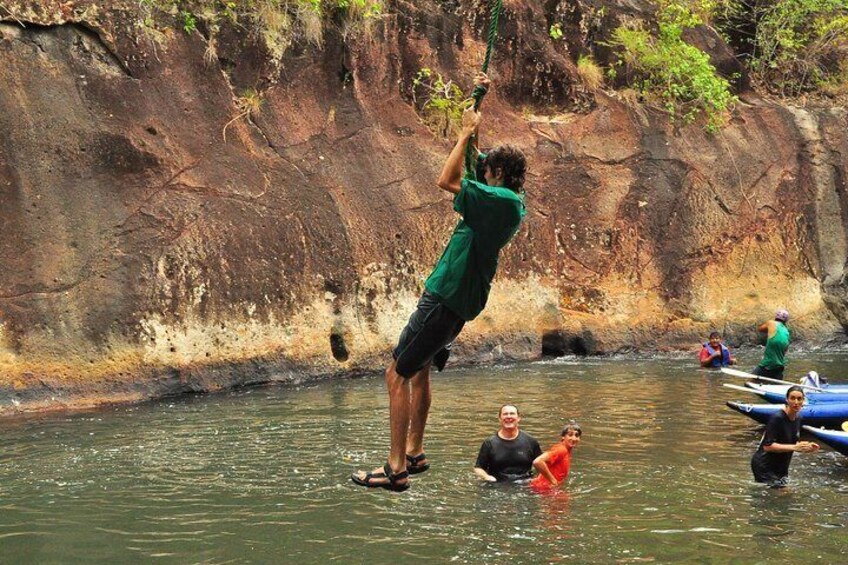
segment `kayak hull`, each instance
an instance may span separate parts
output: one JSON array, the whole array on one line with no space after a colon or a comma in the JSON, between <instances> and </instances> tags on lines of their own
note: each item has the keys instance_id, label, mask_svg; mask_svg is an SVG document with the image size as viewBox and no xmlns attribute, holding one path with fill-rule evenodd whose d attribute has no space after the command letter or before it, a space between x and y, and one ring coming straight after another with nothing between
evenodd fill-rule
<instances>
[{"instance_id":1,"label":"kayak hull","mask_svg":"<svg viewBox=\"0 0 848 565\"><path fill-rule=\"evenodd\" d=\"M808 404L813 404L821 402L831 402L844 403L848 404L848 388L843 385L836 385L827 387L827 392L818 392L814 390L805 390L805 394ZM759 392L763 399L770 403L784 404L786 392L791 385L763 384L751 382L747 382L746 387Z\"/></svg>"},{"instance_id":2,"label":"kayak hull","mask_svg":"<svg viewBox=\"0 0 848 565\"><path fill-rule=\"evenodd\" d=\"M787 389L798 383L787 382L784 384L759 383L754 381L747 381L745 384L746 386L760 390L766 390L784 394L785 395ZM831 384L821 387L829 391L841 393L848 393L848 384ZM811 393L816 391L808 389Z\"/></svg>"},{"instance_id":3,"label":"kayak hull","mask_svg":"<svg viewBox=\"0 0 848 565\"><path fill-rule=\"evenodd\" d=\"M842 422L848 421L848 402L843 403L833 402L824 402L816 404L810 404L803 407L800 414L803 423L810 426L837 428L841 426ZM751 404L739 402L729 401L725 404L730 408L764 425L772 415L784 407L780 404Z\"/></svg>"},{"instance_id":4,"label":"kayak hull","mask_svg":"<svg viewBox=\"0 0 848 565\"><path fill-rule=\"evenodd\" d=\"M803 428L808 432L815 436L819 440L845 456L848 456L848 432L833 430L816 428L809 425L804 425Z\"/></svg>"}]
</instances>

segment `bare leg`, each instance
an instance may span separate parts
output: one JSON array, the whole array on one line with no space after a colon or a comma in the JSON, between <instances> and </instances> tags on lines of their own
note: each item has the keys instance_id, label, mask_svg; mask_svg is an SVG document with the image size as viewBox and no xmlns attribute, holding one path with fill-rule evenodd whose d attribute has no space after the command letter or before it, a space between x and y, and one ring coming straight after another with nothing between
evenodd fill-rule
<instances>
[{"instance_id":1,"label":"bare leg","mask_svg":"<svg viewBox=\"0 0 848 565\"><path fill-rule=\"evenodd\" d=\"M390 433L391 439L390 451L388 462L394 474L406 470L406 448L407 436L410 426L410 404L411 400L410 381L420 376L419 372L410 379L405 379L395 371L394 361L386 371L385 376L389 398ZM370 485L389 483L388 479L383 477L368 480ZM365 481L367 475L363 470L356 474ZM371 473L381 473L383 468L378 468ZM400 484L404 483L407 479L401 479Z\"/></svg>"},{"instance_id":2,"label":"bare leg","mask_svg":"<svg viewBox=\"0 0 848 565\"><path fill-rule=\"evenodd\" d=\"M424 433L431 405L430 366L429 364L411 379L410 416L410 424L406 441L406 453L413 456L421 454L424 450L423 443Z\"/></svg>"},{"instance_id":3,"label":"bare leg","mask_svg":"<svg viewBox=\"0 0 848 565\"><path fill-rule=\"evenodd\" d=\"M407 435L410 424L410 381L418 378L419 374L414 375L411 379L406 379L398 374L395 370L394 361L387 370L385 376L389 397L391 442L388 462L395 473L406 469L406 447Z\"/></svg>"}]
</instances>

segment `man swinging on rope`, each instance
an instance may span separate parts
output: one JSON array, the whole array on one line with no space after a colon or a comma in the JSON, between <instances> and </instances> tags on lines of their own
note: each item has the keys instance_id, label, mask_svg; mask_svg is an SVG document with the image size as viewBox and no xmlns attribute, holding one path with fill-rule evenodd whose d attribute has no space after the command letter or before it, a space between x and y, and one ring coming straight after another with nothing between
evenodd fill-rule
<instances>
[{"instance_id":1,"label":"man swinging on rope","mask_svg":"<svg viewBox=\"0 0 848 565\"><path fill-rule=\"evenodd\" d=\"M437 184L442 189L454 194L453 207L462 217L455 229L445 250L425 284L425 291L393 351L394 362L388 368L385 375L390 401L391 450L386 466L371 472L360 471L352 475L352 480L359 485L402 491L409 487L408 475L426 471L429 467L423 446L424 431L430 406L430 368L434 361L440 369L447 360L447 348L458 335L466 322L474 319L484 308L497 267L499 252L517 232L525 211L523 189L527 161L521 151L508 145L495 148L483 159L485 183L463 177L463 161L467 146L478 128L481 116L475 109L467 109L463 115L460 136L444 165ZM475 85L488 89L490 82L485 73L477 73Z\"/></svg>"}]
</instances>

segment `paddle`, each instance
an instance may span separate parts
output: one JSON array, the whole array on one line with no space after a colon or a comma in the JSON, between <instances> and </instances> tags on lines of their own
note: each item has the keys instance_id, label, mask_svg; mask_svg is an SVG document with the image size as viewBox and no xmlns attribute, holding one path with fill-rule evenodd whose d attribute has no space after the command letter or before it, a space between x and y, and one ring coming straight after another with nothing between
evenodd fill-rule
<instances>
[{"instance_id":1,"label":"paddle","mask_svg":"<svg viewBox=\"0 0 848 565\"><path fill-rule=\"evenodd\" d=\"M764 397L767 394L763 391L727 383L723 383L722 386L736 390L754 394ZM848 421L846 421L845 424L848 425Z\"/></svg>"},{"instance_id":2,"label":"paddle","mask_svg":"<svg viewBox=\"0 0 848 565\"><path fill-rule=\"evenodd\" d=\"M721 372L729 375L747 379L760 380L790 386L798 386L802 388L824 393L831 393L832 391L813 386L793 383L777 379L768 378L737 370L725 367L721 367Z\"/></svg>"}]
</instances>

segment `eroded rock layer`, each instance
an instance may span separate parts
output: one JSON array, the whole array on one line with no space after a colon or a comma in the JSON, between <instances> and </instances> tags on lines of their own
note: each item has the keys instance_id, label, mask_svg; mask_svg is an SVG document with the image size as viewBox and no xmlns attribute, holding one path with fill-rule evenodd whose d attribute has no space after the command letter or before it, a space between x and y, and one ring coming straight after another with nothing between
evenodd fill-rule
<instances>
[{"instance_id":1,"label":"eroded rock layer","mask_svg":"<svg viewBox=\"0 0 848 565\"><path fill-rule=\"evenodd\" d=\"M484 50L485 9L479 2L392 2L381 17L354 29L327 28L320 48L296 43L276 62L258 38L224 29L217 35L140 27L137 3L9 2L0 29L0 253L0 412L127 401L269 381L378 370L387 357L457 219L448 196L433 184L451 144L423 126L410 97L411 77L424 66L468 86ZM845 108L799 108L767 101L746 90L729 126L713 136L694 126L674 130L662 115L581 87L574 61L580 51L604 57L603 34L619 18L646 17L638 2L506 2L495 60L496 89L486 98L483 144L507 140L528 152L528 221L504 254L488 308L465 331L456 352L460 361L475 362L553 354L691 348L713 327L738 344L756 342L755 326L780 306L790 309L796 338L816 342L843 340L848 323L846 165L848 146ZM547 33L552 16L564 13L574 22L564 42L553 42ZM262 101L249 113L239 99L249 87ZM710 35L716 54L727 62L726 46Z\"/></svg>"}]
</instances>

